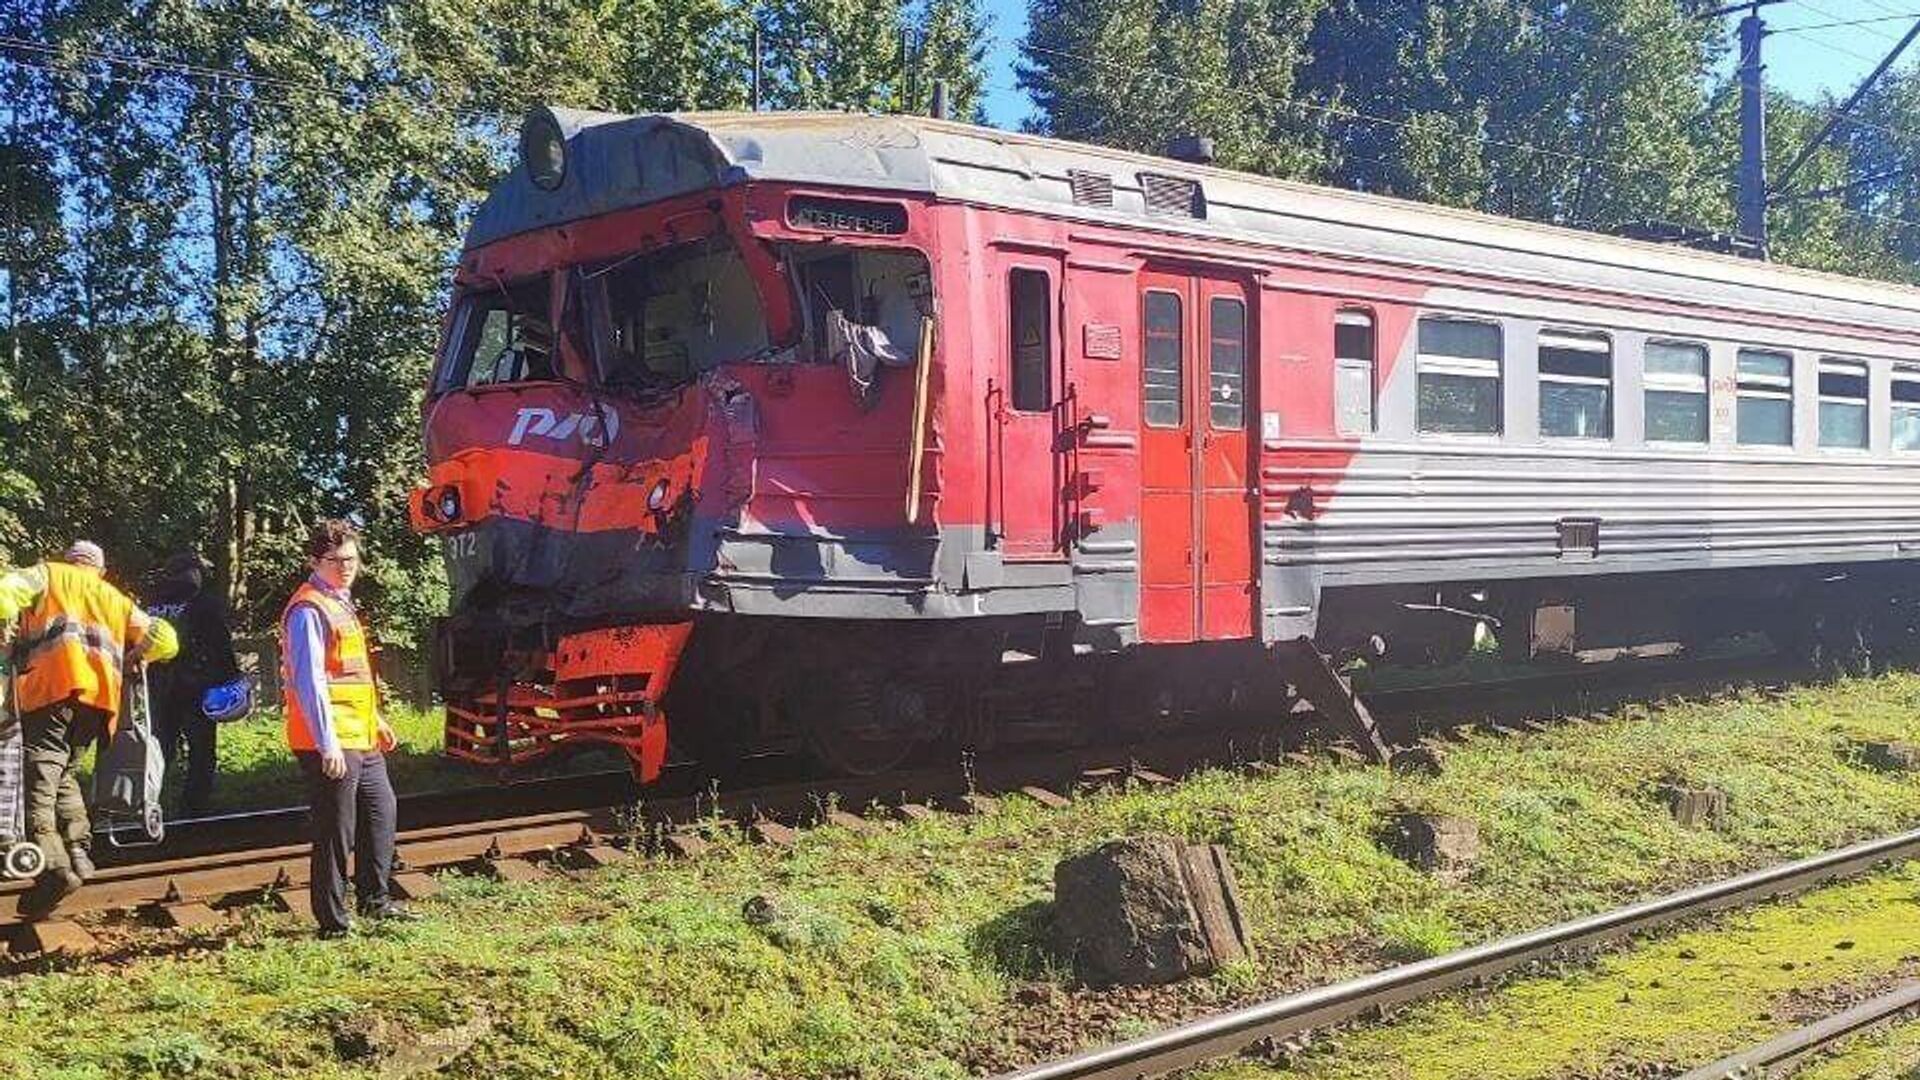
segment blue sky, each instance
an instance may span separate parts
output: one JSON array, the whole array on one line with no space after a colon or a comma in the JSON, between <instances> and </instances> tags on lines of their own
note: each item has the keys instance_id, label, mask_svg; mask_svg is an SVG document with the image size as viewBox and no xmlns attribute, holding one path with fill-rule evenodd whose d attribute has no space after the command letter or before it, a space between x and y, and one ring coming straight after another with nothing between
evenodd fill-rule
<instances>
[{"instance_id":1,"label":"blue sky","mask_svg":"<svg viewBox=\"0 0 1920 1080\"><path fill-rule=\"evenodd\" d=\"M1793 28L1903 14L1920 15L1920 0L1795 0L1765 9L1769 25L1778 32L1768 39L1764 55L1772 84L1804 98L1814 98L1824 91L1844 95L1879 62L1911 24L1899 19L1857 26L1798 31ZM988 55L989 84L986 108L989 122L1002 127L1016 127L1031 111L1031 102L1016 87L1012 69L1017 54L1016 43L1026 30L1026 0L984 0L991 21L992 45ZM1919 42L1900 63L1910 67L1920 55ZM1730 15L1726 20L1730 35L1739 19Z\"/></svg>"}]
</instances>

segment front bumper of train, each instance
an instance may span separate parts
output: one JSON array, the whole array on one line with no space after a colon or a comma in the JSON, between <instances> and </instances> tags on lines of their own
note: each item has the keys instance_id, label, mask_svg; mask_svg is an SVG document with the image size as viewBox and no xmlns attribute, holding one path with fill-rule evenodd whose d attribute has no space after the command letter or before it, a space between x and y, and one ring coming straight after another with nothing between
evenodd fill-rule
<instances>
[{"instance_id":1,"label":"front bumper of train","mask_svg":"<svg viewBox=\"0 0 1920 1080\"><path fill-rule=\"evenodd\" d=\"M599 745L620 749L642 783L656 778L667 754L666 716L660 704L691 631L692 576L687 568L687 540L700 462L693 454L616 467L561 462L495 450L474 450L439 461L409 499L414 530L441 542L450 586L450 617L442 623L436 647L436 682L446 704L445 750L455 759L496 767L523 766L567 750Z\"/></svg>"}]
</instances>

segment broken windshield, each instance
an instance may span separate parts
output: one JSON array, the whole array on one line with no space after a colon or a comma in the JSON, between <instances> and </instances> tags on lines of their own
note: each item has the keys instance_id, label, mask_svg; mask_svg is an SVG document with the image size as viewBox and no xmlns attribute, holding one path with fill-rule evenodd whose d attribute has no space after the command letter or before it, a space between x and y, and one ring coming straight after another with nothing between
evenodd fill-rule
<instances>
[{"instance_id":1,"label":"broken windshield","mask_svg":"<svg viewBox=\"0 0 1920 1080\"><path fill-rule=\"evenodd\" d=\"M440 384L442 390L518 382L554 380L553 337L548 308L548 278L544 275L507 286L480 287L462 298L450 330Z\"/></svg>"},{"instance_id":2,"label":"broken windshield","mask_svg":"<svg viewBox=\"0 0 1920 1080\"><path fill-rule=\"evenodd\" d=\"M646 390L671 388L721 364L749 359L766 352L769 345L762 303L747 265L726 237L714 237L637 255L585 272L581 277L602 382L608 386Z\"/></svg>"}]
</instances>

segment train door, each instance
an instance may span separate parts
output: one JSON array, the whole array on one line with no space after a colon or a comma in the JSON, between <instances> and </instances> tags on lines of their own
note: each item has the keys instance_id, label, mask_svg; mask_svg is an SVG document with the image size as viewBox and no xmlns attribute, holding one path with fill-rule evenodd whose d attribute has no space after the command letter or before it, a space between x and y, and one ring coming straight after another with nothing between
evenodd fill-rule
<instances>
[{"instance_id":1,"label":"train door","mask_svg":"<svg viewBox=\"0 0 1920 1080\"><path fill-rule=\"evenodd\" d=\"M1226 277L1148 272L1141 278L1142 484L1141 637L1148 642L1237 639L1252 636L1255 595L1250 442L1247 429L1255 348L1246 285Z\"/></svg>"},{"instance_id":2,"label":"train door","mask_svg":"<svg viewBox=\"0 0 1920 1080\"><path fill-rule=\"evenodd\" d=\"M1006 320L987 323L1002 326L993 356L997 370L989 380L988 418L990 427L989 520L994 542L1004 558L1015 560L1063 558L1065 465L1061 453L1063 402L1058 325L1061 261L1057 254L1002 252L991 294Z\"/></svg>"}]
</instances>

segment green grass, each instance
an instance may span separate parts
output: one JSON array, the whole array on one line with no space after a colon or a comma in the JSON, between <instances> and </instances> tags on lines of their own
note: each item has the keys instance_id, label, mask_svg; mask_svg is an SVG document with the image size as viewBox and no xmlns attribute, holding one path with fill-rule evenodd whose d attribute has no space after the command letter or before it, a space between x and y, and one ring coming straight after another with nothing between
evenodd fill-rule
<instances>
[{"instance_id":1,"label":"green grass","mask_svg":"<svg viewBox=\"0 0 1920 1080\"><path fill-rule=\"evenodd\" d=\"M262 808L296 804L305 800L305 783L285 740L282 712L278 708L260 710L248 719L220 726L217 747L218 770L210 809L217 811ZM397 790L436 789L485 781L485 773L442 757L443 719L441 711L389 706L384 712L401 743L387 760ZM185 778L184 751L167 776L164 799L169 808L177 804L179 787Z\"/></svg>"},{"instance_id":2,"label":"green grass","mask_svg":"<svg viewBox=\"0 0 1920 1080\"><path fill-rule=\"evenodd\" d=\"M334 1034L372 1021L406 1031L435 1031L485 1011L495 1026L447 1075L466 1077L957 1078L1020 1058L1011 1031L1071 1031L1089 1041L1142 1030L1170 1018L1168 998L1105 997L1084 1008L1042 945L1054 861L1114 837L1153 829L1226 845L1237 869L1258 959L1184 989L1171 1003L1191 1011L1569 918L1652 892L1920 822L1920 778L1863 769L1845 751L1854 736L1920 740L1920 676L1904 674L1788 693L1624 710L1613 722L1512 739L1479 738L1452 750L1441 777L1397 776L1378 768L1322 764L1257 776L1210 771L1171 788L1093 794L1058 812L1014 797L994 815L890 826L869 835L831 829L807 833L790 853L723 839L712 856L687 864L653 863L524 887L458 879L423 923L320 944L286 921L260 916L215 952L18 977L0 984L0 1046L14 1047L16 1072L49 1078L375 1076L378 1062L344 1053ZM1384 853L1376 839L1389 816L1407 806L1473 818L1486 848L1480 867L1445 885ZM1718 833L1681 830L1656 795L1668 780L1717 785L1731 793L1730 816ZM749 920L742 905L763 896L768 916Z\"/></svg>"},{"instance_id":3,"label":"green grass","mask_svg":"<svg viewBox=\"0 0 1920 1080\"><path fill-rule=\"evenodd\" d=\"M210 812L262 809L301 804L306 798L305 782L285 739L280 709L263 709L248 719L221 726L217 744L218 768ZM445 790L495 783L492 770L451 760L442 754L444 715L441 710L389 705L382 710L400 740L396 750L386 756L394 788L401 793ZM521 770L520 775L533 776L625 767L625 756L610 750L589 750ZM185 780L184 750L167 775L163 798L169 809L178 805L178 789Z\"/></svg>"},{"instance_id":4,"label":"green grass","mask_svg":"<svg viewBox=\"0 0 1920 1080\"><path fill-rule=\"evenodd\" d=\"M1538 1077L1655 1075L1627 1070L1649 1062L1694 1069L1812 1020L1789 1019L1783 1006L1796 991L1858 985L1899 973L1920 946L1920 867L1911 864L1872 879L1830 887L1797 900L1724 917L1715 925L1665 937L1600 959L1592 968L1565 976L1522 979L1486 996L1458 995L1414 1006L1391 1024L1349 1031L1334 1049L1313 1052L1288 1069L1242 1061L1199 1071L1193 1080L1522 1080ZM1886 1037L1860 1039L1843 1057L1801 1077L1873 1076L1890 1051L1920 1061L1920 1048L1896 1049ZM1847 1060L1869 1071L1846 1072Z\"/></svg>"}]
</instances>

